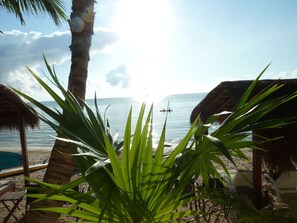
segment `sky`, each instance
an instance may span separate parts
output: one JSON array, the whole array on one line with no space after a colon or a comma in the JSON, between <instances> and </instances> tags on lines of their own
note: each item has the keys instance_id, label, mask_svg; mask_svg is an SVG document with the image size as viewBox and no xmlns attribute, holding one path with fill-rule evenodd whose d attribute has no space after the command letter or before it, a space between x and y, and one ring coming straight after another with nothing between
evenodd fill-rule
<instances>
[{"instance_id":1,"label":"sky","mask_svg":"<svg viewBox=\"0 0 297 223\"><path fill-rule=\"evenodd\" d=\"M291 0L136 0L98 0L95 6L96 13L89 65L86 98L94 98L95 92L98 98L121 97L134 97L142 101L147 99L158 100L166 95L173 94L208 92L222 81L243 80L253 80L271 62L270 66L261 79L296 78L297 74L297 0ZM47 61L53 65L59 78L66 88L70 69L71 53L69 49L71 39L68 22L57 27L46 14L38 17L32 16L25 16L26 25L22 26L19 21L14 15L0 9L1 16L0 29L4 34L0 36L0 82L19 89L40 101L52 100L34 80L26 67L30 68L45 80L46 68L45 70L42 54L46 55ZM71 12L71 1L64 0L68 16Z\"/></svg>"}]
</instances>

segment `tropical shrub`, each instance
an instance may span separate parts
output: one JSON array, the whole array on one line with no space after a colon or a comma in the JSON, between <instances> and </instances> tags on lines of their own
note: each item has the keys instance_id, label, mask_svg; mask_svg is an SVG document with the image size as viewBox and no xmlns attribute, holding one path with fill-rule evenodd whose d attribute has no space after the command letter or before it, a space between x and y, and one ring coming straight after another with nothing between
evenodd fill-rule
<instances>
[{"instance_id":1,"label":"tropical shrub","mask_svg":"<svg viewBox=\"0 0 297 223\"><path fill-rule=\"evenodd\" d=\"M69 202L67 207L43 208L45 210L71 215L87 222L172 222L189 221L191 216L195 216L195 221L200 222L199 219L206 215L211 214L199 209L190 209L185 207L192 202L198 202L203 199L211 199L225 207L232 207L242 218L243 222L263 222L284 219L288 220L284 215L269 211L259 211L249 202L236 196L231 196L223 193L211 192L207 188L210 177L221 179L221 173L219 173L215 164L221 167L227 176L231 177L221 157L225 157L236 167L234 157L247 159L242 149L247 147L257 149L258 142L252 141L250 136L253 129L279 127L291 122L290 117L276 120L261 120L263 116L282 104L294 98L296 94L276 99L264 100L282 86L275 85L265 89L252 99L248 100L254 86L266 68L245 93L234 110L220 127L211 134L207 134L208 130L218 118L227 113L214 114L204 124L198 118L189 129L187 134L168 156L164 157L164 148L166 129L166 119L157 147L153 149L152 136L153 123L152 119L153 105L145 118L145 104L141 108L134 133L131 126L132 114L132 107L128 116L125 130L123 143L116 145L110 136L103 121L96 105L95 113L85 104L86 113L82 110L78 102L73 95L63 88L54 71L45 60L50 77L50 81L59 89L64 98L61 97L30 69L29 70L35 78L52 97L64 111L59 113L59 109L51 110L29 96L17 90L14 90L42 110L47 116L40 114L40 118L57 131L61 140L68 142L77 166L83 176L64 186L50 184L31 179L49 192L45 194L35 194L29 195L39 200L46 199ZM185 192L192 179L201 179L206 186L206 190L202 193ZM85 181L89 184L91 189L85 193L74 190ZM249 211L258 215L246 217Z\"/></svg>"}]
</instances>

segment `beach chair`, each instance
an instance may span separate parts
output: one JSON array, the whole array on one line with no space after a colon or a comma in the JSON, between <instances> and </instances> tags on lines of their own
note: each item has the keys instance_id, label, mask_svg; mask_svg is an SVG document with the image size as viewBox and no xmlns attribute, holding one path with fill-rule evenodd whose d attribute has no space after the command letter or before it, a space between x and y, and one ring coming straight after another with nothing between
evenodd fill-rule
<instances>
[{"instance_id":1,"label":"beach chair","mask_svg":"<svg viewBox=\"0 0 297 223\"><path fill-rule=\"evenodd\" d=\"M247 170L238 170L234 175L231 180L226 176L223 177L224 180L226 184L228 191L242 195L246 195L248 198L252 200L254 195L253 184L253 171Z\"/></svg>"},{"instance_id":2,"label":"beach chair","mask_svg":"<svg viewBox=\"0 0 297 223\"><path fill-rule=\"evenodd\" d=\"M10 181L6 181L2 180L4 181L0 181L0 196L1 196L7 192L11 191L15 191L16 187L16 184L14 182Z\"/></svg>"},{"instance_id":3,"label":"beach chair","mask_svg":"<svg viewBox=\"0 0 297 223\"><path fill-rule=\"evenodd\" d=\"M8 210L8 214L7 215L4 219L3 223L9 222L8 221L11 216L18 222L18 218L16 217L14 213L16 209L19 209L20 211L19 205L23 198L26 193L26 190L22 190L18 191L8 191L0 196L0 203Z\"/></svg>"},{"instance_id":4,"label":"beach chair","mask_svg":"<svg viewBox=\"0 0 297 223\"><path fill-rule=\"evenodd\" d=\"M226 183L227 187L231 189L235 187L247 187L252 189L253 187L253 171L245 170L238 170L234 175L231 180L226 176L223 177L223 178Z\"/></svg>"},{"instance_id":5,"label":"beach chair","mask_svg":"<svg viewBox=\"0 0 297 223\"><path fill-rule=\"evenodd\" d=\"M246 187L253 188L253 171L243 170L238 170L235 175L233 179L232 178L232 183L234 186L241 187Z\"/></svg>"},{"instance_id":6,"label":"beach chair","mask_svg":"<svg viewBox=\"0 0 297 223\"><path fill-rule=\"evenodd\" d=\"M277 204L281 203L285 204L288 208L289 211L288 214L297 218L297 170L292 170L294 171L289 171L285 172L282 174L275 180L272 178L267 174L264 175L265 179L268 183L269 188L275 193L276 197Z\"/></svg>"},{"instance_id":7,"label":"beach chair","mask_svg":"<svg viewBox=\"0 0 297 223\"><path fill-rule=\"evenodd\" d=\"M289 171L285 172L279 177L275 180L268 175L269 174L264 174L264 177L266 181L267 181L269 185L279 198L280 198L282 194L289 194L287 193L293 194L297 193L297 170L292 170L294 171Z\"/></svg>"}]
</instances>

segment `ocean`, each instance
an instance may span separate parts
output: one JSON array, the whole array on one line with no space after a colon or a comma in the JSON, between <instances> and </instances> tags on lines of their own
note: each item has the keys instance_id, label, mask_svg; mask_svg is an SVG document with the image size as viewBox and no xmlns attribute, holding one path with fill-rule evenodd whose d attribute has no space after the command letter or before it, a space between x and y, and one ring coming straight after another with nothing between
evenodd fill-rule
<instances>
[{"instance_id":1,"label":"ocean","mask_svg":"<svg viewBox=\"0 0 297 223\"><path fill-rule=\"evenodd\" d=\"M190 123L189 121L191 113L194 108L206 95L206 93L195 93L193 94L187 94L171 95L166 97L159 101L154 103L153 124L153 137L156 141L159 139L164 123L167 114L166 142L171 143L178 143L186 134L190 127ZM126 122L130 108L132 107L132 127L135 126L141 104L141 103L131 98L102 98L97 101L102 118L105 110L108 107L105 113L105 117L109 120L113 134L119 131L119 140L123 139ZM50 149L53 147L55 139L53 138L56 134L49 126L42 122L41 122L39 128L33 129L27 129L26 133L27 135L27 144L29 150L40 149ZM18 131L2 130L0 132L0 151L20 148L20 141ZM55 102L51 101L52 102L44 102L45 105L51 108L56 107ZM89 99L85 101L92 108L94 108L94 100ZM172 112L160 112L160 110L167 108L168 104ZM151 107L148 103L146 111Z\"/></svg>"}]
</instances>

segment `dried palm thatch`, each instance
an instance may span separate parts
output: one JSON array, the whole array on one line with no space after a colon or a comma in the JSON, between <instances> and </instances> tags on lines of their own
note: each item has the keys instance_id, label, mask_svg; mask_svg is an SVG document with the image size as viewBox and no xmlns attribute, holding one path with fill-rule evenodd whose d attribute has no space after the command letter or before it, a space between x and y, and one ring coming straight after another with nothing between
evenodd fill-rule
<instances>
[{"instance_id":1,"label":"dried palm thatch","mask_svg":"<svg viewBox=\"0 0 297 223\"><path fill-rule=\"evenodd\" d=\"M11 129L9 130L15 129L19 130L20 126L20 115L23 118L25 126L28 127L34 128L38 126L39 124L39 120L36 114L30 108L18 95L9 88L4 85L0 84L0 130L3 129Z\"/></svg>"},{"instance_id":2,"label":"dried palm thatch","mask_svg":"<svg viewBox=\"0 0 297 223\"><path fill-rule=\"evenodd\" d=\"M22 100L16 93L9 88L4 85L0 84L0 129L11 129L9 130L15 129L19 130L20 134L20 138L22 154L22 160L23 164L24 176L29 177L29 166L27 149L26 138L25 127L29 127L34 128L39 126L39 121L38 117L34 111L25 103ZM27 180L25 180L25 185L29 184Z\"/></svg>"},{"instance_id":3,"label":"dried palm thatch","mask_svg":"<svg viewBox=\"0 0 297 223\"><path fill-rule=\"evenodd\" d=\"M277 174L290 169L294 169L297 162L297 123L286 126L280 129L259 130L253 134L256 135L268 138L273 138L283 136L281 139L268 142L260 146L268 152L262 152L262 156L265 163L270 171ZM221 83L211 91L208 94L193 110L190 118L191 124L200 113L202 121L204 121L213 114L225 111L232 111L237 102L253 81L227 81ZM297 79L284 79L280 80L260 80L257 84L251 97L255 96L259 92L272 84L283 84L284 86L279 90L269 97L272 98L291 94L297 91ZM294 99L264 117L267 118L272 118L297 116L297 99Z\"/></svg>"}]
</instances>

